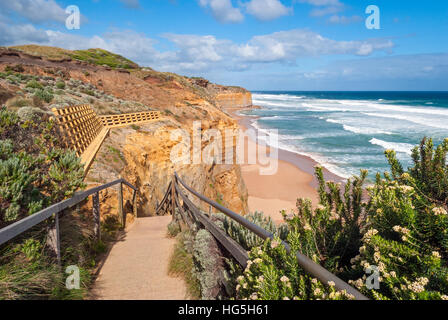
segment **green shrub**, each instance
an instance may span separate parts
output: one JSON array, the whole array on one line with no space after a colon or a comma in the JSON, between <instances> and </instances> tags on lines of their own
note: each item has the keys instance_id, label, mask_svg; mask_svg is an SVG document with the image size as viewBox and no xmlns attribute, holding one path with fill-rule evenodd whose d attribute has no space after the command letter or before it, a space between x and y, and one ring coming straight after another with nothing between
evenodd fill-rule
<instances>
[{"instance_id":1,"label":"green shrub","mask_svg":"<svg viewBox=\"0 0 448 320\"><path fill-rule=\"evenodd\" d=\"M26 85L27 88L42 89L43 89L42 83L41 85L38 81L37 81L33 79L34 80L30 80Z\"/></svg>"},{"instance_id":2,"label":"green shrub","mask_svg":"<svg viewBox=\"0 0 448 320\"><path fill-rule=\"evenodd\" d=\"M48 122L44 119L38 124L31 122L20 122L17 114L2 108L0 112L0 122L2 130L0 134L0 179L0 227L6 224L34 213L51 204L71 196L75 191L84 186L83 181L83 167L79 160L73 152L69 152L62 149L52 147L59 138L54 133L53 123Z\"/></svg>"},{"instance_id":3,"label":"green shrub","mask_svg":"<svg viewBox=\"0 0 448 320\"><path fill-rule=\"evenodd\" d=\"M37 89L35 92L34 96L40 99L41 100L45 101L46 103L50 103L53 99L54 98L53 94L49 91L47 90Z\"/></svg>"},{"instance_id":4,"label":"green shrub","mask_svg":"<svg viewBox=\"0 0 448 320\"><path fill-rule=\"evenodd\" d=\"M193 253L192 255L193 249L194 235L189 231L185 231L178 234L176 238L176 244L172 254L169 261L168 271L170 275L178 276L182 277L185 281L187 289L187 293L191 299L199 299L201 294L200 291L200 285L194 272Z\"/></svg>"},{"instance_id":5,"label":"green shrub","mask_svg":"<svg viewBox=\"0 0 448 320\"><path fill-rule=\"evenodd\" d=\"M177 236L181 231L179 224L177 221L172 221L168 224L167 228L167 232L168 236L172 238Z\"/></svg>"},{"instance_id":6,"label":"green shrub","mask_svg":"<svg viewBox=\"0 0 448 320\"><path fill-rule=\"evenodd\" d=\"M287 253L279 238L273 240L267 239L262 246L252 248L249 254L249 258L247 266L243 274L236 279L238 283L236 290L238 299L265 300L305 300L316 299L339 300L349 300L355 298L344 291L336 291L334 287L334 283L323 284L316 279L308 275L298 264L296 255L292 252L301 251L300 237L297 231L293 231L288 236L287 242L291 245L292 253Z\"/></svg>"},{"instance_id":7,"label":"green shrub","mask_svg":"<svg viewBox=\"0 0 448 320\"><path fill-rule=\"evenodd\" d=\"M219 213L215 215L222 221L222 226L229 236L239 243L244 249L249 250L254 247L259 246L263 244L263 240L252 232L235 221L229 218L223 214ZM274 234L279 236L282 239L286 239L288 232L286 225L280 225L278 228L273 221L269 216L264 216L264 214L260 212L255 212L255 213L246 215L245 218L251 222Z\"/></svg>"},{"instance_id":8,"label":"green shrub","mask_svg":"<svg viewBox=\"0 0 448 320\"><path fill-rule=\"evenodd\" d=\"M423 139L421 145L413 150L414 166L405 171L392 149L385 152L391 168L391 173L378 174L375 183L366 189L362 187L367 175L365 171L347 182L342 190L338 184L324 181L321 168L315 168L319 184L320 203L313 211L310 200L299 199L297 203L297 214L284 215L289 231L287 241L293 250L298 250L355 287L368 297L375 299L448 299L448 232L447 193L448 173L446 159L448 148L448 139L435 149L431 139ZM251 249L249 265L238 279L237 297L259 299L332 299L351 298L343 292L335 292L333 286L323 285L303 272L293 254L287 254L278 238ZM366 284L367 272L373 265L379 273L379 289L368 289Z\"/></svg>"},{"instance_id":9,"label":"green shrub","mask_svg":"<svg viewBox=\"0 0 448 320\"><path fill-rule=\"evenodd\" d=\"M224 277L224 261L222 257L222 254L218 246L214 237L206 229L201 229L196 234L193 247L193 259L195 276L198 280L200 285L201 297L202 300L211 300L224 298L223 297L225 293L221 285L222 280Z\"/></svg>"},{"instance_id":10,"label":"green shrub","mask_svg":"<svg viewBox=\"0 0 448 320\"><path fill-rule=\"evenodd\" d=\"M57 81L59 82L56 82L56 88L61 89L65 89L65 82L61 81Z\"/></svg>"}]
</instances>

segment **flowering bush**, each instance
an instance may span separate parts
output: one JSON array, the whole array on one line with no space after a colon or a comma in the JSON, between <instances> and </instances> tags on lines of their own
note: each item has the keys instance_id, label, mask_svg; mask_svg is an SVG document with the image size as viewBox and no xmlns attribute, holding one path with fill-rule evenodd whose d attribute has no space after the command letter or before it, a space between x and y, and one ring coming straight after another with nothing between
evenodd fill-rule
<instances>
[{"instance_id":1,"label":"flowering bush","mask_svg":"<svg viewBox=\"0 0 448 320\"><path fill-rule=\"evenodd\" d=\"M446 161L448 139L434 150L432 141L424 139L419 147L413 150L414 167L404 172L393 151L387 150L386 154L392 169L391 174L385 173L383 180L378 173L375 185L369 188L370 202L368 208L370 230L365 233L362 239L363 244L359 250L359 254L352 259L352 268L360 278L350 282L366 294L374 298L409 299L448 299L448 268L447 264L448 242L448 217L446 209L447 197L446 187L448 179ZM371 265L377 266L380 277L380 289L375 291L366 289L363 273Z\"/></svg>"},{"instance_id":2,"label":"flowering bush","mask_svg":"<svg viewBox=\"0 0 448 320\"><path fill-rule=\"evenodd\" d=\"M355 298L344 291L336 291L333 282L324 285L318 280L307 275L298 264L295 254L291 253L288 254L280 239L277 238L271 241L270 239L266 240L262 246L253 248L250 252L247 266L242 275L237 278L238 283L236 288L237 298L241 299L264 300L293 300L315 299L346 300ZM293 253L301 249L298 233L293 231L288 237L288 241L291 245Z\"/></svg>"},{"instance_id":3,"label":"flowering bush","mask_svg":"<svg viewBox=\"0 0 448 320\"><path fill-rule=\"evenodd\" d=\"M385 151L391 169L390 173L378 174L373 185L364 189L363 185L367 175L367 171L361 171L361 175L348 180L343 189L337 183L324 181L322 168L316 167L316 173L319 183L320 204L313 210L310 200L301 199L297 200L297 213L288 215L282 212L288 226L287 241L294 252L298 250L355 287L368 297L375 299L448 299L448 216L447 212L448 194L448 167L446 163L446 155L448 151L448 139L434 149L432 139L423 139L421 145L413 150L414 166L405 171L392 150ZM306 274L298 265L295 255L287 252L277 239L252 246L248 266L238 278L237 297L244 299L348 299L353 298L344 292L336 292L331 284L323 284ZM378 287L369 288L368 272L377 272Z\"/></svg>"}]
</instances>

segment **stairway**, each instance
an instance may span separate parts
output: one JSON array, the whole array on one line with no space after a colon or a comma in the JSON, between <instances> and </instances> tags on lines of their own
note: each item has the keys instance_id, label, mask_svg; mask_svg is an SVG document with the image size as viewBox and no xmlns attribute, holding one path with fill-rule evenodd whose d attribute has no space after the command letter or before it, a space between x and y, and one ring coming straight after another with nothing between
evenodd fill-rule
<instances>
[{"instance_id":1,"label":"stairway","mask_svg":"<svg viewBox=\"0 0 448 320\"><path fill-rule=\"evenodd\" d=\"M121 300L180 300L186 298L186 289L183 279L168 276L168 263L175 244L175 239L166 238L167 226L171 220L172 216L155 216L157 217L138 218L124 237L115 243L100 272L92 290L92 299Z\"/></svg>"}]
</instances>

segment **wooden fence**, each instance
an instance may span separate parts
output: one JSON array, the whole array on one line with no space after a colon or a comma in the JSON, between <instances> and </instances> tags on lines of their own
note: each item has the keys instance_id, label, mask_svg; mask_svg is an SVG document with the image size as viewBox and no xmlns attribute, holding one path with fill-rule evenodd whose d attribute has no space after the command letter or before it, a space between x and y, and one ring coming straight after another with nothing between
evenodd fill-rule
<instances>
[{"instance_id":1,"label":"wooden fence","mask_svg":"<svg viewBox=\"0 0 448 320\"><path fill-rule=\"evenodd\" d=\"M78 156L81 156L83 152L87 149L92 142L100 133L104 128L103 123L90 106L86 105L81 105L59 109L53 108L52 110L56 117L63 131L67 143L69 147L75 150Z\"/></svg>"},{"instance_id":2,"label":"wooden fence","mask_svg":"<svg viewBox=\"0 0 448 320\"><path fill-rule=\"evenodd\" d=\"M143 112L123 114L113 115L100 116L99 118L101 119L103 125L109 128L127 126L129 125L143 123L156 120L160 120L160 112L152 111L147 112Z\"/></svg>"},{"instance_id":3,"label":"wooden fence","mask_svg":"<svg viewBox=\"0 0 448 320\"><path fill-rule=\"evenodd\" d=\"M54 108L52 110L62 130L66 141L67 147L73 149L81 159L86 173L89 169L95 157L103 142L108 135L111 128L120 127L135 124L140 124L161 119L160 112L153 111L115 115L98 116L89 105L81 105L58 109Z\"/></svg>"}]
</instances>

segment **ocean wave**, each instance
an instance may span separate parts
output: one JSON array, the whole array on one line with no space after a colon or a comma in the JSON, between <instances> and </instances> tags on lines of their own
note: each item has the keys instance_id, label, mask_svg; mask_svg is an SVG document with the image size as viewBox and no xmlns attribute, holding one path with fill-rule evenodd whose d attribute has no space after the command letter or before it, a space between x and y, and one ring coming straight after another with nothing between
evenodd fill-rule
<instances>
[{"instance_id":1,"label":"ocean wave","mask_svg":"<svg viewBox=\"0 0 448 320\"><path fill-rule=\"evenodd\" d=\"M365 134L369 135L372 134L379 134L392 135L393 133L388 131L384 131L384 130L366 127L355 127L347 125L343 125L344 130L352 132L358 134Z\"/></svg>"},{"instance_id":2,"label":"ocean wave","mask_svg":"<svg viewBox=\"0 0 448 320\"><path fill-rule=\"evenodd\" d=\"M392 149L396 151L397 152L405 153L411 156L412 150L414 147L413 145L406 143L389 142L374 138L369 141L371 144L380 146L387 150L388 149Z\"/></svg>"},{"instance_id":3,"label":"ocean wave","mask_svg":"<svg viewBox=\"0 0 448 320\"><path fill-rule=\"evenodd\" d=\"M448 119L430 119L412 116L395 114L370 113L361 113L372 117L388 118L406 121L410 122L424 126L436 128L441 129L448 129Z\"/></svg>"},{"instance_id":4,"label":"ocean wave","mask_svg":"<svg viewBox=\"0 0 448 320\"><path fill-rule=\"evenodd\" d=\"M340 124L342 125L344 130L358 134L365 134L369 135L376 134L382 134L389 135L393 134L392 132L383 130L378 128L366 127L359 127L347 124L347 121L341 120L330 119L326 119L327 122L336 124Z\"/></svg>"}]
</instances>

